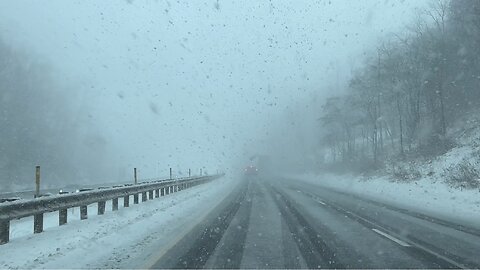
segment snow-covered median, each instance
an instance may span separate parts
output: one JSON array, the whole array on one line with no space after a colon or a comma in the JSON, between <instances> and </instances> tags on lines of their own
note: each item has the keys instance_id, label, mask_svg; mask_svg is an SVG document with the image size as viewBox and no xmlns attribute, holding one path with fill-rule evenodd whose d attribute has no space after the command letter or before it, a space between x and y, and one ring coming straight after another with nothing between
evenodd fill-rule
<instances>
[{"instance_id":1,"label":"snow-covered median","mask_svg":"<svg viewBox=\"0 0 480 270\"><path fill-rule=\"evenodd\" d=\"M12 238L10 243L0 246L0 268L143 268L163 250L167 249L196 224L212 209L220 203L236 186L236 181L229 177L223 177L212 182L194 187L186 190L125 208L121 208L116 212L107 212L102 216L97 216L95 211L89 209L89 219L81 221L76 216L69 215L69 224L64 226L56 226L58 219L58 214L51 213L46 218L45 232L33 235L33 222L27 219L12 223Z\"/></svg>"},{"instance_id":2,"label":"snow-covered median","mask_svg":"<svg viewBox=\"0 0 480 270\"><path fill-rule=\"evenodd\" d=\"M302 175L292 175L289 177L326 187L343 192L354 194L369 199L374 200L398 207L412 210L442 219L451 221L473 227L480 228L480 192L477 190L461 190L452 188L444 183L438 182L433 182L429 179L422 179L417 181L405 183L392 181L386 177L371 178L367 179L362 177L350 175L320 174L321 175L307 174Z\"/></svg>"}]
</instances>

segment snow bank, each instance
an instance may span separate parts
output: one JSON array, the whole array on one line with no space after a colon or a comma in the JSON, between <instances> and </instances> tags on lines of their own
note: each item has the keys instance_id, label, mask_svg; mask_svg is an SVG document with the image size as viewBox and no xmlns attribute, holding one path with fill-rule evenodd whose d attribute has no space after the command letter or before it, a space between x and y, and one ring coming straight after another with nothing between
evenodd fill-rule
<instances>
[{"instance_id":1,"label":"snow bank","mask_svg":"<svg viewBox=\"0 0 480 270\"><path fill-rule=\"evenodd\" d=\"M290 177L336 190L353 194L366 198L382 202L394 206L412 210L442 219L475 227L480 228L480 192L477 190L462 190L451 188L446 183L435 182L430 179L426 178L411 182L394 182L388 177L365 178L357 176L348 175L323 174L319 175L309 174L299 175Z\"/></svg>"},{"instance_id":2,"label":"snow bank","mask_svg":"<svg viewBox=\"0 0 480 270\"><path fill-rule=\"evenodd\" d=\"M58 214L48 214L45 218L45 232L33 235L33 221L29 219L12 222L12 238L10 243L0 246L0 268L130 268L143 268L148 267L147 262L155 259L160 251L168 249L172 245L193 226L199 222L207 213L221 202L236 186L236 182L227 176L212 182L198 186L136 205L132 205L128 208L121 208L116 212L107 211L103 216L96 216L95 206L89 207L89 219L82 221L78 220L78 208L73 216L69 210L69 224L64 226L58 227Z\"/></svg>"}]
</instances>

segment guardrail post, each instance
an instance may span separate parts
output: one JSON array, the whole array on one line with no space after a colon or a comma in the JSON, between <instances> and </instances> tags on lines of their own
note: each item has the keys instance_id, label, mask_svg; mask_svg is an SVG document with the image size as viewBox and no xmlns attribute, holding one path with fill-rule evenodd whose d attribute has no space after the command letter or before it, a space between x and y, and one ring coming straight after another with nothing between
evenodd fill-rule
<instances>
[{"instance_id":1,"label":"guardrail post","mask_svg":"<svg viewBox=\"0 0 480 270\"><path fill-rule=\"evenodd\" d=\"M134 194L134 204L138 204L139 202L139 194L137 193L138 194Z\"/></svg>"},{"instance_id":2,"label":"guardrail post","mask_svg":"<svg viewBox=\"0 0 480 270\"><path fill-rule=\"evenodd\" d=\"M160 189L156 189L155 192L155 198L158 198L160 195Z\"/></svg>"},{"instance_id":3,"label":"guardrail post","mask_svg":"<svg viewBox=\"0 0 480 270\"><path fill-rule=\"evenodd\" d=\"M155 191L151 190L149 192L149 198L151 201L154 197L154 192Z\"/></svg>"},{"instance_id":4,"label":"guardrail post","mask_svg":"<svg viewBox=\"0 0 480 270\"><path fill-rule=\"evenodd\" d=\"M112 198L112 211L117 211L118 209L118 198L114 198L113 200Z\"/></svg>"},{"instance_id":5,"label":"guardrail post","mask_svg":"<svg viewBox=\"0 0 480 270\"><path fill-rule=\"evenodd\" d=\"M129 195L125 196L124 197L124 207L129 207Z\"/></svg>"},{"instance_id":6,"label":"guardrail post","mask_svg":"<svg viewBox=\"0 0 480 270\"><path fill-rule=\"evenodd\" d=\"M99 201L98 204L98 210L97 214L99 215L103 215L105 212L105 208L106 202L104 201Z\"/></svg>"},{"instance_id":7,"label":"guardrail post","mask_svg":"<svg viewBox=\"0 0 480 270\"><path fill-rule=\"evenodd\" d=\"M59 226L63 225L67 223L68 216L68 212L67 210L69 209L64 208L66 209L63 209L59 210Z\"/></svg>"},{"instance_id":8,"label":"guardrail post","mask_svg":"<svg viewBox=\"0 0 480 270\"><path fill-rule=\"evenodd\" d=\"M81 220L87 219L88 217L88 206L84 205L82 206L80 206L80 216Z\"/></svg>"},{"instance_id":9,"label":"guardrail post","mask_svg":"<svg viewBox=\"0 0 480 270\"><path fill-rule=\"evenodd\" d=\"M39 214L34 215L34 233L39 233L43 232L43 213Z\"/></svg>"},{"instance_id":10,"label":"guardrail post","mask_svg":"<svg viewBox=\"0 0 480 270\"><path fill-rule=\"evenodd\" d=\"M142 192L142 202L148 201L147 200L147 192L145 191L146 192Z\"/></svg>"},{"instance_id":11,"label":"guardrail post","mask_svg":"<svg viewBox=\"0 0 480 270\"><path fill-rule=\"evenodd\" d=\"M0 245L3 244L9 243L10 220L0 220Z\"/></svg>"}]
</instances>

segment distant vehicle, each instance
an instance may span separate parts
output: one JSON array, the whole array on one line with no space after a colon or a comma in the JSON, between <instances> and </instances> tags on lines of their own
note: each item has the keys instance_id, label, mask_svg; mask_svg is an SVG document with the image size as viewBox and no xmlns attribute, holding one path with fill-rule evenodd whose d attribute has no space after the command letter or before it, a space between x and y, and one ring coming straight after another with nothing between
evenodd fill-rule
<instances>
[{"instance_id":1,"label":"distant vehicle","mask_svg":"<svg viewBox=\"0 0 480 270\"><path fill-rule=\"evenodd\" d=\"M252 165L248 166L244 169L244 174L248 176L251 176L258 175L258 168Z\"/></svg>"},{"instance_id":2,"label":"distant vehicle","mask_svg":"<svg viewBox=\"0 0 480 270\"><path fill-rule=\"evenodd\" d=\"M250 157L250 161L249 163L257 169L258 174L264 176L268 175L272 173L272 168L271 159L269 155L261 154L255 154Z\"/></svg>"}]
</instances>

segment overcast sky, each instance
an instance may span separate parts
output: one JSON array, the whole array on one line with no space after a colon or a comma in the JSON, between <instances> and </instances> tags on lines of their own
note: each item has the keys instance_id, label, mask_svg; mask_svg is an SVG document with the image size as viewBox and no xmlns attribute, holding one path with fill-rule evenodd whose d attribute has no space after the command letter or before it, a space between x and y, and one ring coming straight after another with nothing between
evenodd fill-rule
<instances>
[{"instance_id":1,"label":"overcast sky","mask_svg":"<svg viewBox=\"0 0 480 270\"><path fill-rule=\"evenodd\" d=\"M98 132L106 141L110 150L123 166L138 166L147 178L157 173L159 163L164 175L169 165L179 170L204 166L210 170L228 167L256 151L262 152L262 142L270 130L277 130L283 116L293 106L300 106L313 97L320 98L334 94L336 81L344 82L354 67L360 65L366 51L371 51L379 39L393 32L399 32L414 19L415 8L426 6L426 1L372 0L367 1L337 0L216 1L112 0L81 0L77 1L57 0L40 1L26 0L0 0L0 33L7 43L47 62L55 71L55 79L72 93L74 108L78 114L95 122Z\"/></svg>"}]
</instances>

